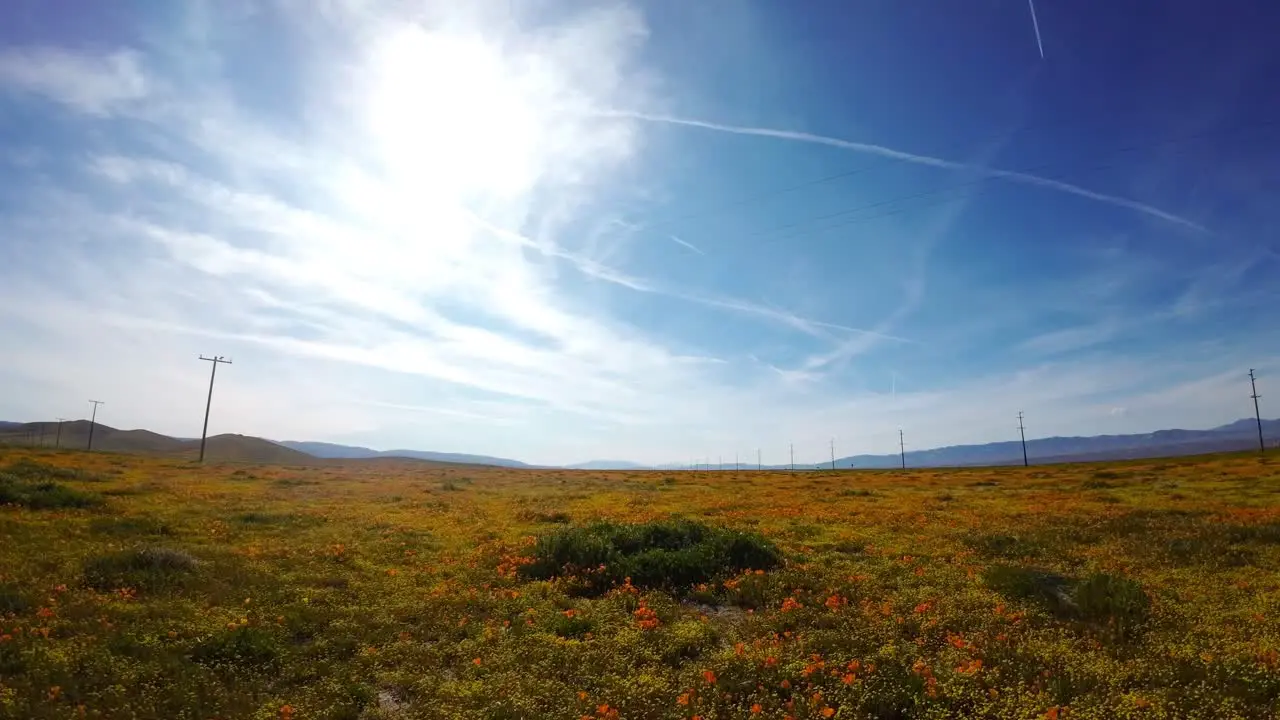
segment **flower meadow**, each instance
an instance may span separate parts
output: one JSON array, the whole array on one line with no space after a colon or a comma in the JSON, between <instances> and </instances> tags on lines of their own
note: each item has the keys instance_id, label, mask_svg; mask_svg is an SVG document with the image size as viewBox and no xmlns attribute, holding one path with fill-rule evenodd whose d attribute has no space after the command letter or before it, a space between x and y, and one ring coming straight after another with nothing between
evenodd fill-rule
<instances>
[{"instance_id":1,"label":"flower meadow","mask_svg":"<svg viewBox=\"0 0 1280 720\"><path fill-rule=\"evenodd\" d=\"M524 470L387 461L334 462L301 467L195 464L170 458L0 448L0 718L256 718L262 720L441 718L651 719L782 718L1273 718L1280 714L1280 458L1241 455L1038 467L890 471L708 472Z\"/></svg>"}]
</instances>

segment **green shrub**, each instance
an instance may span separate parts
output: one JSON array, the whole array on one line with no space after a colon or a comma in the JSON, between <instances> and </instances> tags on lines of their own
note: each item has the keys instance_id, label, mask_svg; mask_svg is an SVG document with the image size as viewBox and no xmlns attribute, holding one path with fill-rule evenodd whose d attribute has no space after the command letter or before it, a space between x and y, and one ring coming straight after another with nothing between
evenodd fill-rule
<instances>
[{"instance_id":1,"label":"green shrub","mask_svg":"<svg viewBox=\"0 0 1280 720\"><path fill-rule=\"evenodd\" d=\"M192 653L192 659L199 664L224 671L264 669L274 665L279 653L277 640L271 633L259 628L248 626L243 626L230 630L222 631L196 645Z\"/></svg>"},{"instance_id":2,"label":"green shrub","mask_svg":"<svg viewBox=\"0 0 1280 720\"><path fill-rule=\"evenodd\" d=\"M143 548L94 557L84 564L84 578L87 585L98 590L107 591L123 588L130 588L150 592L171 589L179 586L197 569L199 562L185 551L166 548Z\"/></svg>"},{"instance_id":3,"label":"green shrub","mask_svg":"<svg viewBox=\"0 0 1280 720\"><path fill-rule=\"evenodd\" d=\"M17 505L33 509L82 508L95 507L103 501L96 495L72 489L51 480L32 479L6 471L0 473L0 505Z\"/></svg>"},{"instance_id":4,"label":"green shrub","mask_svg":"<svg viewBox=\"0 0 1280 720\"><path fill-rule=\"evenodd\" d=\"M1049 571L1004 564L991 566L983 573L984 583L993 590L1013 600L1029 601L1041 605L1054 614L1063 617L1072 616L1075 612L1074 602L1066 591L1070 584L1069 578Z\"/></svg>"},{"instance_id":5,"label":"green shrub","mask_svg":"<svg viewBox=\"0 0 1280 720\"><path fill-rule=\"evenodd\" d=\"M538 537L533 552L533 562L521 568L521 574L527 579L548 579L559 576L572 577L577 590L588 595L600 594L629 577L635 587L685 591L696 585L729 577L748 569L771 569L781 564L782 555L775 545L757 534L712 527L688 519L632 525L604 522L582 527L565 528Z\"/></svg>"},{"instance_id":6,"label":"green shrub","mask_svg":"<svg viewBox=\"0 0 1280 720\"><path fill-rule=\"evenodd\" d=\"M1151 601L1141 584L1131 579L1097 572L1089 577L1076 588L1074 597L1081 616L1088 620L1105 624L1116 635L1123 638L1132 637L1142 630L1150 615Z\"/></svg>"},{"instance_id":7,"label":"green shrub","mask_svg":"<svg viewBox=\"0 0 1280 720\"><path fill-rule=\"evenodd\" d=\"M17 615L27 612L31 606L25 596L16 585L5 583L7 584L0 584L0 617L10 614Z\"/></svg>"}]
</instances>

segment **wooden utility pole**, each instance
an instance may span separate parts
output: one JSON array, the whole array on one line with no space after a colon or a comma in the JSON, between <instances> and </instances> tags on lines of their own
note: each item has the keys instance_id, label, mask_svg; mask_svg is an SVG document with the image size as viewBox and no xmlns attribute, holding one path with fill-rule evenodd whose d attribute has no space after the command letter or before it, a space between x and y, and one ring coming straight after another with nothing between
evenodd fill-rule
<instances>
[{"instance_id":1,"label":"wooden utility pole","mask_svg":"<svg viewBox=\"0 0 1280 720\"><path fill-rule=\"evenodd\" d=\"M1260 397L1257 392L1256 387L1256 380L1253 369L1250 369L1249 374L1252 392L1251 396L1255 406L1255 417L1257 425L1260 452L1265 452L1265 445L1258 401Z\"/></svg>"},{"instance_id":2,"label":"wooden utility pole","mask_svg":"<svg viewBox=\"0 0 1280 720\"><path fill-rule=\"evenodd\" d=\"M1021 410L1018 414L1020 435L1021 437L1022 450L1024 458L1024 466L1029 466L1029 462L1026 445L1025 434L1025 429L1023 423L1023 414Z\"/></svg>"},{"instance_id":3,"label":"wooden utility pole","mask_svg":"<svg viewBox=\"0 0 1280 720\"><path fill-rule=\"evenodd\" d=\"M87 446L87 451L92 451L92 443L96 419L96 412L99 405L106 404L102 401L90 400L89 401L93 406L93 411L91 417L91 422L88 435Z\"/></svg>"},{"instance_id":4,"label":"wooden utility pole","mask_svg":"<svg viewBox=\"0 0 1280 720\"><path fill-rule=\"evenodd\" d=\"M228 364L232 364L231 361L220 356L208 357L202 355L198 358L203 361L207 361L211 362L211 374L206 407L206 412L204 418L199 457L199 462L203 463L205 455L208 422L210 413L212 393L216 374L216 368L219 363Z\"/></svg>"},{"instance_id":5,"label":"wooden utility pole","mask_svg":"<svg viewBox=\"0 0 1280 720\"><path fill-rule=\"evenodd\" d=\"M899 429L900 442L900 446L901 466L904 471L906 469L905 458L905 451L904 438L902 429Z\"/></svg>"}]
</instances>

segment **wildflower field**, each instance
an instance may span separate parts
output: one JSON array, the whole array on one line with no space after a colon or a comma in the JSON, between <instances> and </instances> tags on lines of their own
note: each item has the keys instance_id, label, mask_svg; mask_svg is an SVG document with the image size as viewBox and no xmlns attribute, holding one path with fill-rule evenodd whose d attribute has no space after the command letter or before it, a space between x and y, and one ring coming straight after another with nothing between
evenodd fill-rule
<instances>
[{"instance_id":1,"label":"wildflower field","mask_svg":"<svg viewBox=\"0 0 1280 720\"><path fill-rule=\"evenodd\" d=\"M1280 459L1238 456L1023 468L840 472L604 472L507 469L368 461L310 467L206 466L166 458L0 449L0 718L562 718L573 719L806 718L1272 718L1280 711Z\"/></svg>"}]
</instances>

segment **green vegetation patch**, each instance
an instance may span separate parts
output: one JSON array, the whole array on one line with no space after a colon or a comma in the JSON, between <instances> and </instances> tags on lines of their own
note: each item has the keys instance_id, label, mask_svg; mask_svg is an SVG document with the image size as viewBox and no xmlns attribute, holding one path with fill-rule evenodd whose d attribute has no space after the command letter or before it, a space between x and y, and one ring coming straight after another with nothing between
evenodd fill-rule
<instances>
[{"instance_id":1,"label":"green vegetation patch","mask_svg":"<svg viewBox=\"0 0 1280 720\"><path fill-rule=\"evenodd\" d=\"M66 508L88 508L100 505L103 501L99 496L70 488L52 480L34 479L7 471L0 471L0 505L16 505L36 510Z\"/></svg>"},{"instance_id":2,"label":"green vegetation patch","mask_svg":"<svg viewBox=\"0 0 1280 720\"><path fill-rule=\"evenodd\" d=\"M725 579L744 571L773 569L782 563L782 553L773 543L758 534L710 526L687 520L677 520L639 524L597 523L592 525L564 528L539 536L533 551L533 562L522 567L521 574L528 579L572 578L582 594L599 595L630 578L633 586L683 592L699 584Z\"/></svg>"},{"instance_id":3,"label":"green vegetation patch","mask_svg":"<svg viewBox=\"0 0 1280 720\"><path fill-rule=\"evenodd\" d=\"M93 557L84 563L84 580L88 586L101 591L109 591L126 588L147 592L156 592L180 587L197 569L200 563L195 557L182 550L159 547L147 547Z\"/></svg>"},{"instance_id":4,"label":"green vegetation patch","mask_svg":"<svg viewBox=\"0 0 1280 720\"><path fill-rule=\"evenodd\" d=\"M0 617L7 615L19 615L28 611L32 606L16 584L8 583L0 583Z\"/></svg>"},{"instance_id":5,"label":"green vegetation patch","mask_svg":"<svg viewBox=\"0 0 1280 720\"><path fill-rule=\"evenodd\" d=\"M1080 615L1086 620L1102 624L1113 634L1121 638L1131 638L1143 630L1147 623L1151 609L1151 599L1139 582L1128 578L1102 573L1097 573L1087 578L1076 587L1074 596Z\"/></svg>"}]
</instances>

